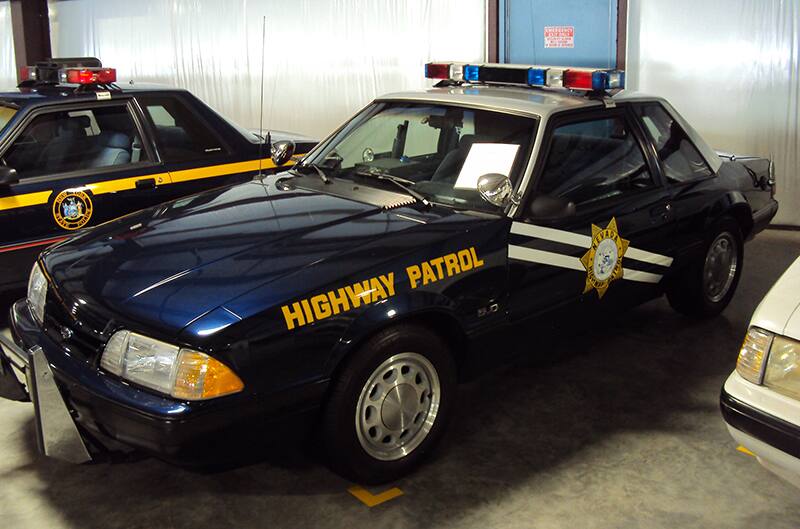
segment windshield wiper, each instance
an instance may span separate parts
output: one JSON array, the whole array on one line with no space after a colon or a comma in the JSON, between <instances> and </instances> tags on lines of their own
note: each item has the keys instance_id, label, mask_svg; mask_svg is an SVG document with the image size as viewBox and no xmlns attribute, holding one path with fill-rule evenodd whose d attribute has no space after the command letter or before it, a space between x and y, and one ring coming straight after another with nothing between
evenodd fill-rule
<instances>
[{"instance_id":1,"label":"windshield wiper","mask_svg":"<svg viewBox=\"0 0 800 529\"><path fill-rule=\"evenodd\" d=\"M359 171L357 175L370 177L389 182L398 187L417 201L427 207L431 207L431 204L423 195L409 187L407 183L413 185L413 182L409 180L391 175L382 173Z\"/></svg>"},{"instance_id":2,"label":"windshield wiper","mask_svg":"<svg viewBox=\"0 0 800 529\"><path fill-rule=\"evenodd\" d=\"M295 171L300 170L298 169L309 167L315 170L319 176L322 181L326 184L331 184L332 180L323 170L323 169L316 164L312 163L307 163L309 164L304 164L295 166Z\"/></svg>"}]
</instances>

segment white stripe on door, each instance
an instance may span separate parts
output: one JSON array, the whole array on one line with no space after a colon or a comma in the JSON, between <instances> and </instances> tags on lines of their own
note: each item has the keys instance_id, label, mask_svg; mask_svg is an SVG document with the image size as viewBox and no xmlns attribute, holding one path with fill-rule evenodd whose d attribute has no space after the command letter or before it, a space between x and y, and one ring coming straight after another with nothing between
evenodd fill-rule
<instances>
[{"instance_id":1,"label":"white stripe on door","mask_svg":"<svg viewBox=\"0 0 800 529\"><path fill-rule=\"evenodd\" d=\"M578 257L571 256L513 245L508 245L508 255L509 259L513 259L585 272L586 270ZM658 283L662 279L662 275L625 268L623 268L623 279L632 281L650 283Z\"/></svg>"},{"instance_id":2,"label":"white stripe on door","mask_svg":"<svg viewBox=\"0 0 800 529\"><path fill-rule=\"evenodd\" d=\"M570 245L587 248L591 247L592 239L588 236L575 233L568 231L534 225L518 222L512 222L511 233L524 236L543 239ZM629 258L634 260L666 267L672 266L673 258L629 246L623 258Z\"/></svg>"}]
</instances>

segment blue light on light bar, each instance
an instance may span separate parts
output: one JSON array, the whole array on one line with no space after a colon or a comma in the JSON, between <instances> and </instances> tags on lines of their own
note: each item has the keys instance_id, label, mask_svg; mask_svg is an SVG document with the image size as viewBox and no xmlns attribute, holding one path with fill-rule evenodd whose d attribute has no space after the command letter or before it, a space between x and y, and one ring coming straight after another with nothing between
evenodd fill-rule
<instances>
[{"instance_id":1,"label":"blue light on light bar","mask_svg":"<svg viewBox=\"0 0 800 529\"><path fill-rule=\"evenodd\" d=\"M592 75L592 90L599 90L623 89L625 84L625 75L623 71L595 71Z\"/></svg>"},{"instance_id":2,"label":"blue light on light bar","mask_svg":"<svg viewBox=\"0 0 800 529\"><path fill-rule=\"evenodd\" d=\"M527 84L533 86L543 86L546 84L547 70L539 68L529 68L527 75Z\"/></svg>"},{"instance_id":3,"label":"blue light on light bar","mask_svg":"<svg viewBox=\"0 0 800 529\"><path fill-rule=\"evenodd\" d=\"M479 81L479 71L480 67L476 65L465 65L463 68L463 77L465 81Z\"/></svg>"}]
</instances>

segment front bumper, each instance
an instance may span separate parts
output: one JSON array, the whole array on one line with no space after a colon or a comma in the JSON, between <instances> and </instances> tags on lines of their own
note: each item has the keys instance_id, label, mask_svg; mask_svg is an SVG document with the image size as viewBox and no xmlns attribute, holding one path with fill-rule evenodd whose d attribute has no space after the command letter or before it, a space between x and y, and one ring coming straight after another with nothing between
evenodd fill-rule
<instances>
[{"instance_id":1,"label":"front bumper","mask_svg":"<svg viewBox=\"0 0 800 529\"><path fill-rule=\"evenodd\" d=\"M85 445L113 450L129 448L140 449L168 460L183 464L200 464L229 460L233 454L240 454L242 446L256 440L263 442L275 434L275 423L290 419L302 418L317 406L325 389L318 384L271 396L268 405L256 396L240 394L207 401L183 402L159 396L103 374L88 362L75 358L62 346L54 341L35 324L25 300L15 303L11 310L10 325L14 339L13 348L3 345L14 352L0 354L6 360L13 356L29 357L25 367L29 391L35 403L41 388L35 388L36 365L30 350L40 351L43 362L52 373L52 382L72 420L80 433ZM46 432L48 427L46 416L36 417L41 431Z\"/></svg>"},{"instance_id":2,"label":"front bumper","mask_svg":"<svg viewBox=\"0 0 800 529\"><path fill-rule=\"evenodd\" d=\"M734 372L727 381L721 392L720 405L722 415L734 439L755 454L764 466L796 484L800 484L800 424L786 420L777 414L794 420L796 413L800 412L800 403L787 398L761 386L750 384Z\"/></svg>"}]
</instances>

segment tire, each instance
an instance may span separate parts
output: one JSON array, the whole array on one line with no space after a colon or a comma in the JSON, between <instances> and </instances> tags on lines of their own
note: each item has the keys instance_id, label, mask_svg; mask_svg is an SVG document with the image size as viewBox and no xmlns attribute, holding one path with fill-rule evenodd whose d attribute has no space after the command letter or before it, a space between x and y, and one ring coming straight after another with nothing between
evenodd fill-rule
<instances>
[{"instance_id":1,"label":"tire","mask_svg":"<svg viewBox=\"0 0 800 529\"><path fill-rule=\"evenodd\" d=\"M323 412L321 433L329 465L335 472L359 484L377 484L393 480L413 471L441 438L452 412L457 387L456 368L451 352L441 337L425 327L411 324L400 324L379 332L360 347L347 362L334 382Z\"/></svg>"},{"instance_id":2,"label":"tire","mask_svg":"<svg viewBox=\"0 0 800 529\"><path fill-rule=\"evenodd\" d=\"M702 257L690 265L672 281L667 290L667 297L670 304L675 310L685 315L696 318L707 318L715 316L722 312L732 299L741 276L743 264L743 240L738 222L729 217L723 217L710 229L706 238Z\"/></svg>"}]
</instances>

